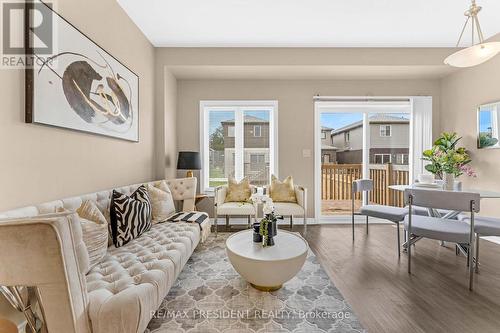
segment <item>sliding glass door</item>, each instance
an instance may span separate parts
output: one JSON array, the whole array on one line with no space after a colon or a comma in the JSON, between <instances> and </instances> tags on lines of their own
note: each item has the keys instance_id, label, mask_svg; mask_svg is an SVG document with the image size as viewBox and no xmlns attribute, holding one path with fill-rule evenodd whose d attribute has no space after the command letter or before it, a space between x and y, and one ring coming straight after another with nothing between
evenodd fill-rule
<instances>
[{"instance_id":1,"label":"sliding glass door","mask_svg":"<svg viewBox=\"0 0 500 333\"><path fill-rule=\"evenodd\" d=\"M316 107L316 130L315 137L317 158L316 173L321 176L316 178L316 197L320 199L319 211L321 216L332 216L347 215L351 214L352 194L352 182L357 179L366 178L373 180L374 188L368 195L363 196L359 194L354 194L355 212L363 203L380 204L402 207L404 203L401 193L391 190L388 186L398 184L408 184L410 179L411 133L411 107L409 101L389 103L331 103L320 108Z\"/></svg>"}]
</instances>

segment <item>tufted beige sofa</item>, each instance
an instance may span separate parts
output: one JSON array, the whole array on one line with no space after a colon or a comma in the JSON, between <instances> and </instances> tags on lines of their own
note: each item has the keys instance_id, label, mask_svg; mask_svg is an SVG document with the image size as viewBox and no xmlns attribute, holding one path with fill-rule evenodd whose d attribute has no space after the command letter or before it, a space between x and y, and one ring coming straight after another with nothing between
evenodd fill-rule
<instances>
[{"instance_id":1,"label":"tufted beige sofa","mask_svg":"<svg viewBox=\"0 0 500 333\"><path fill-rule=\"evenodd\" d=\"M73 212L86 198L95 201L106 217L112 189L76 197L59 200L35 206L18 209L0 214L0 285L15 285L36 286L40 292L49 332L58 333L80 332L85 333L114 333L143 332L151 318L201 239L207 237L207 232L201 233L199 225L188 223L167 223L157 224L149 231L121 248L109 247L105 258L87 274L83 274L88 268L88 256L82 238L81 227L76 213L54 213L61 207ZM183 210L189 211L194 210L196 187L196 178L166 180L175 199L183 202ZM116 189L129 195L141 184L137 184Z\"/></svg>"}]
</instances>

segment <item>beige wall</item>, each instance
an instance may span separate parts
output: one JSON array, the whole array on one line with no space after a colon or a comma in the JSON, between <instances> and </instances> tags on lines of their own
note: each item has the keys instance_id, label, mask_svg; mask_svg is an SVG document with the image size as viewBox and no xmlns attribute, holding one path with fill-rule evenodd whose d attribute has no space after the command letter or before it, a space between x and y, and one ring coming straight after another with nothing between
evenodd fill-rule
<instances>
[{"instance_id":1,"label":"beige wall","mask_svg":"<svg viewBox=\"0 0 500 333\"><path fill-rule=\"evenodd\" d=\"M154 48L124 12L115 0L66 0L57 2L57 11L74 25L140 76L140 143L135 143L62 129L24 123L24 73L19 70L0 70L1 107L0 112L0 210L7 209L116 186L150 180L162 174L155 174L161 150L155 144L155 132L160 129L154 127Z\"/></svg>"},{"instance_id":2,"label":"beige wall","mask_svg":"<svg viewBox=\"0 0 500 333\"><path fill-rule=\"evenodd\" d=\"M439 101L440 89L438 80L365 80L361 81L275 80L264 80L260 81L244 80L178 80L178 100L177 127L181 129L188 128L193 130L181 130L177 131L178 150L188 149L199 150L199 100L231 99L252 100L279 100L279 114L278 118L279 130L279 174L281 178L293 174L296 183L306 186L309 190L309 216L313 216L314 210L314 161L312 157L302 158L302 149L314 150L313 130L314 126L313 95L324 95L353 96L359 95L366 96L386 96L429 95L434 97L434 120L436 131L439 127ZM203 207L210 206L206 202Z\"/></svg>"},{"instance_id":3,"label":"beige wall","mask_svg":"<svg viewBox=\"0 0 500 333\"><path fill-rule=\"evenodd\" d=\"M442 92L440 122L440 131L456 131L459 135L463 136L462 143L471 153L473 161L471 165L475 168L478 174L477 178L460 177L464 182L465 187L500 191L500 149L476 149L477 107L481 104L500 100L500 56L497 57L477 67L462 70L449 76L442 80L441 87ZM481 202L481 214L500 217L500 207L498 199L486 199Z\"/></svg>"}]
</instances>

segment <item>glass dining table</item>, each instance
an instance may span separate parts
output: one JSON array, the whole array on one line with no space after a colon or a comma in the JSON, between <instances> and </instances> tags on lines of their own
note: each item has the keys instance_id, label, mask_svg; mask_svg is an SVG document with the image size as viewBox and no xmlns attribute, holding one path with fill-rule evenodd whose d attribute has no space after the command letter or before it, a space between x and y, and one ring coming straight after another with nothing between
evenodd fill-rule
<instances>
[{"instance_id":1,"label":"glass dining table","mask_svg":"<svg viewBox=\"0 0 500 333\"><path fill-rule=\"evenodd\" d=\"M453 219L457 218L462 212L460 211L445 211L439 210L439 207L431 208L432 207L427 207L428 215L434 217L438 218ZM391 185L387 188L397 191L403 192L407 189L417 189L428 190L443 191L443 188L439 186L426 186L415 184L409 185ZM478 193L481 199L500 199L500 192L495 191L472 189L459 189L453 191L456 191L474 193ZM405 252L407 248L409 243L414 244L419 241L422 237L415 237L408 241L405 233L405 241L402 246ZM459 250L462 254L467 255L467 247L461 244L457 244L457 254ZM445 242L441 241L441 245L444 246Z\"/></svg>"}]
</instances>

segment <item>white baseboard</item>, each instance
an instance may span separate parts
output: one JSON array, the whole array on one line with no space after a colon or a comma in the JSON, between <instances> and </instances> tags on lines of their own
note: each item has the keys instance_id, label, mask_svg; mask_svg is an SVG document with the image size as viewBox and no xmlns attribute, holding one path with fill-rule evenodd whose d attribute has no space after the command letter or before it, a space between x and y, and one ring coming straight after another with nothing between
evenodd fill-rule
<instances>
[{"instance_id":1,"label":"white baseboard","mask_svg":"<svg viewBox=\"0 0 500 333\"><path fill-rule=\"evenodd\" d=\"M351 216L331 216L333 217L310 218L306 219L308 225L332 224L347 225L351 224ZM248 221L247 218L241 217L230 218L230 225L247 225ZM374 218L370 218L369 221L370 224L394 224L391 222L386 220ZM366 222L365 217L361 216L355 216L355 224L363 224ZM302 217L297 217L293 219L293 225L303 225L304 221ZM224 216L218 218L218 225L222 226L226 224L226 221ZM284 220L279 220L278 223L280 225L289 225L289 218L285 218ZM211 218L212 223L214 226L214 218ZM254 223L253 219L251 223Z\"/></svg>"}]
</instances>

